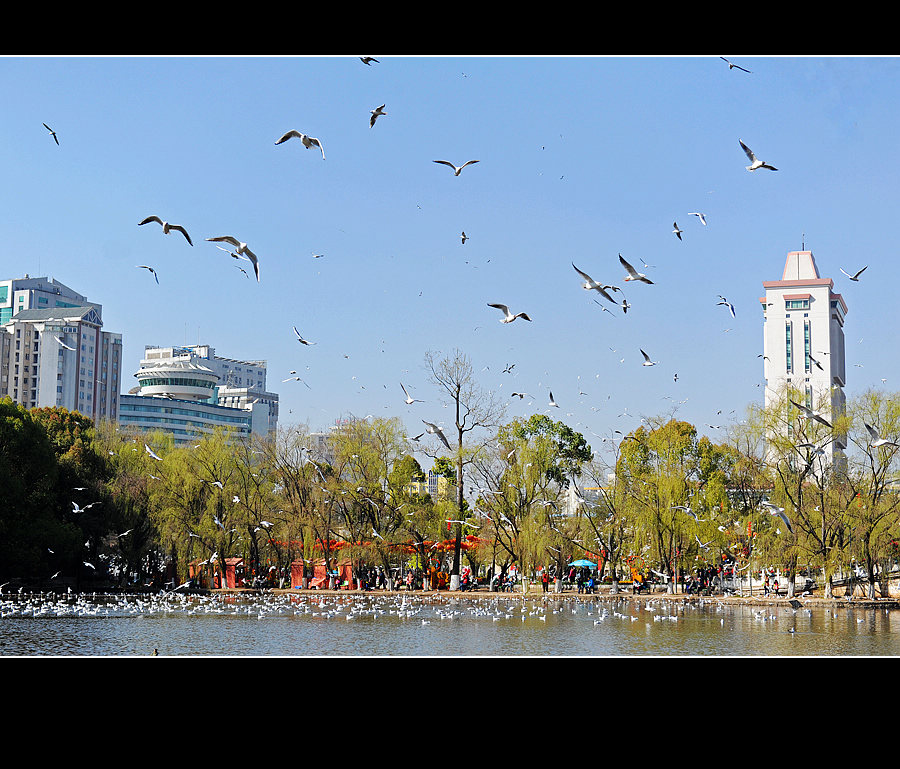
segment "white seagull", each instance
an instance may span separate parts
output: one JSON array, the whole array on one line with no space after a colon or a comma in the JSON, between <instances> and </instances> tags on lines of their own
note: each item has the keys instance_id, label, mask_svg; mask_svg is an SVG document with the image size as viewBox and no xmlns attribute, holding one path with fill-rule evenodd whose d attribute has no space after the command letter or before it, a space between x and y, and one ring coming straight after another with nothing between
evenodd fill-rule
<instances>
[{"instance_id":1,"label":"white seagull","mask_svg":"<svg viewBox=\"0 0 900 769\"><path fill-rule=\"evenodd\" d=\"M739 142L744 151L751 162L751 165L746 167L747 170L752 172L760 168L765 168L774 171L779 170L773 166L758 159L749 147L739 139Z\"/></svg>"},{"instance_id":2,"label":"white seagull","mask_svg":"<svg viewBox=\"0 0 900 769\"><path fill-rule=\"evenodd\" d=\"M210 242L226 242L236 247L236 253L241 256L245 256L253 265L257 280L259 283L259 274L258 259L256 255L248 248L247 243L242 242L232 236L220 236L205 239Z\"/></svg>"},{"instance_id":3,"label":"white seagull","mask_svg":"<svg viewBox=\"0 0 900 769\"><path fill-rule=\"evenodd\" d=\"M832 425L819 414L821 413L815 412L803 405L796 402L791 399L790 402L804 414L807 419L812 419L821 423L830 429L832 428Z\"/></svg>"},{"instance_id":4,"label":"white seagull","mask_svg":"<svg viewBox=\"0 0 900 769\"><path fill-rule=\"evenodd\" d=\"M787 516L786 516L784 508L779 507L769 502L761 502L761 505L764 506L771 515L780 517L788 528L789 532L793 533L793 528L791 523Z\"/></svg>"},{"instance_id":5,"label":"white seagull","mask_svg":"<svg viewBox=\"0 0 900 769\"><path fill-rule=\"evenodd\" d=\"M682 239L681 235L683 231L678 227L677 222L673 222L673 228L674 226L673 233L677 236L679 240L683 240Z\"/></svg>"},{"instance_id":6,"label":"white seagull","mask_svg":"<svg viewBox=\"0 0 900 769\"><path fill-rule=\"evenodd\" d=\"M401 388L406 396L405 401L408 406L416 402L424 402L424 401L412 398L409 394L402 382L400 384Z\"/></svg>"},{"instance_id":7,"label":"white seagull","mask_svg":"<svg viewBox=\"0 0 900 769\"><path fill-rule=\"evenodd\" d=\"M75 502L73 500L71 503L73 507L73 513L81 513L94 506L101 503L97 502L94 502L81 507Z\"/></svg>"},{"instance_id":8,"label":"white seagull","mask_svg":"<svg viewBox=\"0 0 900 769\"><path fill-rule=\"evenodd\" d=\"M158 455L145 443L144 445L147 453L154 459L158 461L163 461L162 458Z\"/></svg>"},{"instance_id":9,"label":"white seagull","mask_svg":"<svg viewBox=\"0 0 900 769\"><path fill-rule=\"evenodd\" d=\"M172 224L163 220L155 214L147 217L138 224L141 226L151 222L156 222L162 226L164 234L168 234L173 230L181 232L192 247L193 244L191 238L184 227L180 225Z\"/></svg>"},{"instance_id":10,"label":"white seagull","mask_svg":"<svg viewBox=\"0 0 900 769\"><path fill-rule=\"evenodd\" d=\"M318 343L309 341L303 338L297 328L293 326L294 333L296 334L298 342L305 345L314 345Z\"/></svg>"},{"instance_id":11,"label":"white seagull","mask_svg":"<svg viewBox=\"0 0 900 769\"><path fill-rule=\"evenodd\" d=\"M319 139L307 135L296 130L292 129L284 134L275 144L278 145L285 142L291 138L299 138L306 149L309 149L313 146L319 147L324 161L325 157L324 149Z\"/></svg>"},{"instance_id":12,"label":"white seagull","mask_svg":"<svg viewBox=\"0 0 900 769\"><path fill-rule=\"evenodd\" d=\"M75 348L70 346L63 342L64 341L57 336L54 337L59 344L63 348L71 351L75 351Z\"/></svg>"},{"instance_id":13,"label":"white seagull","mask_svg":"<svg viewBox=\"0 0 900 769\"><path fill-rule=\"evenodd\" d=\"M864 422L864 425L872 440L872 447L887 446L900 447L900 444L880 437L878 430L874 427Z\"/></svg>"},{"instance_id":14,"label":"white seagull","mask_svg":"<svg viewBox=\"0 0 900 769\"><path fill-rule=\"evenodd\" d=\"M630 265L619 253L619 261L628 273L623 280L630 281L635 280L649 284L653 284L653 281L650 280L642 273L637 272L632 265Z\"/></svg>"},{"instance_id":15,"label":"white seagull","mask_svg":"<svg viewBox=\"0 0 900 769\"><path fill-rule=\"evenodd\" d=\"M59 145L59 143L56 132L51 129L46 123L42 123L44 126L50 133L57 145Z\"/></svg>"},{"instance_id":16,"label":"white seagull","mask_svg":"<svg viewBox=\"0 0 900 769\"><path fill-rule=\"evenodd\" d=\"M852 281L858 281L860 274L868 268L866 266L856 272L855 274L851 275L845 271L840 267L840 271L848 277Z\"/></svg>"},{"instance_id":17,"label":"white seagull","mask_svg":"<svg viewBox=\"0 0 900 769\"><path fill-rule=\"evenodd\" d=\"M442 442L448 450L452 450L447 439L441 430L437 425L428 422L424 420L422 420L426 427L426 432L437 436Z\"/></svg>"},{"instance_id":18,"label":"white seagull","mask_svg":"<svg viewBox=\"0 0 900 769\"><path fill-rule=\"evenodd\" d=\"M652 366L657 364L659 362L652 361L650 357L646 352L641 349L640 351L644 359L643 366Z\"/></svg>"},{"instance_id":19,"label":"white seagull","mask_svg":"<svg viewBox=\"0 0 900 769\"><path fill-rule=\"evenodd\" d=\"M444 160L435 160L432 162L446 165L450 167L454 170L454 176L459 176L461 171L467 166L473 164L480 162L479 160L470 160L458 167L452 163L448 161Z\"/></svg>"},{"instance_id":20,"label":"white seagull","mask_svg":"<svg viewBox=\"0 0 900 769\"><path fill-rule=\"evenodd\" d=\"M729 311L733 318L735 317L735 311L733 305L723 296L719 295L720 300L716 305L722 305L728 307Z\"/></svg>"},{"instance_id":21,"label":"white seagull","mask_svg":"<svg viewBox=\"0 0 900 769\"><path fill-rule=\"evenodd\" d=\"M615 305L615 300L610 296L606 289L619 290L618 287L601 284L597 282L586 273L582 271L572 263L572 265L576 272L582 277L585 282L582 284L582 288L586 290L595 290L602 296Z\"/></svg>"},{"instance_id":22,"label":"white seagull","mask_svg":"<svg viewBox=\"0 0 900 769\"><path fill-rule=\"evenodd\" d=\"M705 214L700 212L689 212L689 215L697 216L703 225L706 226L707 224L705 216Z\"/></svg>"},{"instance_id":23,"label":"white seagull","mask_svg":"<svg viewBox=\"0 0 900 769\"><path fill-rule=\"evenodd\" d=\"M559 408L559 406L555 401L552 391L549 391L549 401L548 406L553 407Z\"/></svg>"},{"instance_id":24,"label":"white seagull","mask_svg":"<svg viewBox=\"0 0 900 769\"><path fill-rule=\"evenodd\" d=\"M499 321L502 323L510 323L521 317L523 320L531 321L531 318L524 312L520 312L513 315L506 304L494 303L488 303L488 306L500 309L506 316Z\"/></svg>"},{"instance_id":25,"label":"white seagull","mask_svg":"<svg viewBox=\"0 0 900 769\"><path fill-rule=\"evenodd\" d=\"M382 105L373 110L370 111L372 116L370 119L370 127L374 127L376 121L380 116L388 114L384 110L385 104Z\"/></svg>"},{"instance_id":26,"label":"white seagull","mask_svg":"<svg viewBox=\"0 0 900 769\"><path fill-rule=\"evenodd\" d=\"M159 283L158 276L154 268L150 266L144 265L139 265L136 267L140 268L145 269L152 273L158 285Z\"/></svg>"},{"instance_id":27,"label":"white seagull","mask_svg":"<svg viewBox=\"0 0 900 769\"><path fill-rule=\"evenodd\" d=\"M719 58L726 62L728 65L730 70L736 68L747 73L750 73L750 71L728 60L727 58L720 56Z\"/></svg>"}]
</instances>

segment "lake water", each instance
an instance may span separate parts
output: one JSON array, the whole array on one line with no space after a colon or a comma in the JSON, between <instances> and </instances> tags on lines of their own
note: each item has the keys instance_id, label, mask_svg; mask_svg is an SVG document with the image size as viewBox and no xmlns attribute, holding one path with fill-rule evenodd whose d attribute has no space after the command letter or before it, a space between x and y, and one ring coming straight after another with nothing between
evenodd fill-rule
<instances>
[{"instance_id":1,"label":"lake water","mask_svg":"<svg viewBox=\"0 0 900 769\"><path fill-rule=\"evenodd\" d=\"M0 603L0 656L146 656L157 650L161 656L754 656L892 656L900 654L900 611L874 608L793 608L786 606L724 604L712 598L699 602L607 597L525 597L513 594L486 594L482 597L378 595L319 596L313 595L222 595L190 596L171 594L156 596L4 596Z\"/></svg>"}]
</instances>

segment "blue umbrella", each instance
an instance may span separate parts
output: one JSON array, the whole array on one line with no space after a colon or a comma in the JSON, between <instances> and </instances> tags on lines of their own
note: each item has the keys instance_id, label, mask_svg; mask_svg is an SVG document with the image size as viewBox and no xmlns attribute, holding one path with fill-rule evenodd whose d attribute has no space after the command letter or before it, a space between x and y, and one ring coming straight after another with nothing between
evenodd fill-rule
<instances>
[{"instance_id":1,"label":"blue umbrella","mask_svg":"<svg viewBox=\"0 0 900 769\"><path fill-rule=\"evenodd\" d=\"M569 566L580 567L588 567L592 569L596 569L597 568L596 564L588 560L584 559L581 559L570 563Z\"/></svg>"}]
</instances>

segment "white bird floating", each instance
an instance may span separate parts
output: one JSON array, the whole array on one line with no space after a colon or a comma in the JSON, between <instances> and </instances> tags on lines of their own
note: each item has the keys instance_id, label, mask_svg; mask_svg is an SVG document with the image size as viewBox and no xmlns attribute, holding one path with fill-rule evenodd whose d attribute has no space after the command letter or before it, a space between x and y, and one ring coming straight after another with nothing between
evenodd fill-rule
<instances>
[{"instance_id":1,"label":"white bird floating","mask_svg":"<svg viewBox=\"0 0 900 769\"><path fill-rule=\"evenodd\" d=\"M470 160L466 162L460 166L456 166L452 163L448 161L444 160L434 160L433 163L443 164L448 166L454 170L454 176L459 176L462 170L467 166L480 162L479 160Z\"/></svg>"},{"instance_id":2,"label":"white bird floating","mask_svg":"<svg viewBox=\"0 0 900 769\"><path fill-rule=\"evenodd\" d=\"M488 306L499 309L503 312L505 317L500 320L501 323L511 323L518 318L522 318L524 320L531 321L531 318L524 312L513 314L505 304L495 303L488 303Z\"/></svg>"},{"instance_id":3,"label":"white bird floating","mask_svg":"<svg viewBox=\"0 0 900 769\"><path fill-rule=\"evenodd\" d=\"M630 281L637 281L649 284L653 284L653 281L650 280L642 273L637 272L634 267L630 264L619 253L619 261L625 269L627 274L623 280Z\"/></svg>"},{"instance_id":4,"label":"white bird floating","mask_svg":"<svg viewBox=\"0 0 900 769\"><path fill-rule=\"evenodd\" d=\"M226 242L236 247L236 254L245 257L253 264L255 275L259 283L259 269L257 256L248 248L247 243L242 242L232 236L220 236L205 239L210 242Z\"/></svg>"},{"instance_id":5,"label":"white bird floating","mask_svg":"<svg viewBox=\"0 0 900 769\"><path fill-rule=\"evenodd\" d=\"M682 240L682 233L683 231L678 227L677 222L673 222L673 226L674 228L672 232L677 236L679 240Z\"/></svg>"},{"instance_id":6,"label":"white bird floating","mask_svg":"<svg viewBox=\"0 0 900 769\"><path fill-rule=\"evenodd\" d=\"M148 454L154 459L158 461L163 461L161 457L154 452L147 444L144 444L145 449Z\"/></svg>"},{"instance_id":7,"label":"white bird floating","mask_svg":"<svg viewBox=\"0 0 900 769\"><path fill-rule=\"evenodd\" d=\"M59 344L62 348L72 351L75 351L75 348L70 346L63 342L64 341L57 336L54 336L55 339Z\"/></svg>"},{"instance_id":8,"label":"white bird floating","mask_svg":"<svg viewBox=\"0 0 900 769\"><path fill-rule=\"evenodd\" d=\"M720 305L726 306L729 310L732 317L735 318L735 311L733 305L723 296L719 295L720 300L717 304L717 306Z\"/></svg>"},{"instance_id":9,"label":"white bird floating","mask_svg":"<svg viewBox=\"0 0 900 769\"><path fill-rule=\"evenodd\" d=\"M382 105L373 110L370 111L372 116L370 119L370 127L374 127L376 120L380 117L387 114L384 110L385 104Z\"/></svg>"},{"instance_id":10,"label":"white bird floating","mask_svg":"<svg viewBox=\"0 0 900 769\"><path fill-rule=\"evenodd\" d=\"M442 442L448 450L452 450L447 439L439 427L432 423L422 420L426 427L426 432L437 436Z\"/></svg>"},{"instance_id":11,"label":"white bird floating","mask_svg":"<svg viewBox=\"0 0 900 769\"><path fill-rule=\"evenodd\" d=\"M689 212L689 215L696 216L697 216L703 225L706 226L707 224L705 216L705 214L700 212Z\"/></svg>"},{"instance_id":12,"label":"white bird floating","mask_svg":"<svg viewBox=\"0 0 900 769\"><path fill-rule=\"evenodd\" d=\"M325 157L324 149L319 139L307 135L296 130L292 129L284 134L275 144L278 145L285 142L291 138L299 138L301 142L306 149L310 149L313 146L319 147L324 161Z\"/></svg>"},{"instance_id":13,"label":"white bird floating","mask_svg":"<svg viewBox=\"0 0 900 769\"><path fill-rule=\"evenodd\" d=\"M141 226L151 222L156 222L162 226L164 234L168 234L173 230L181 232L187 241L192 246L193 244L191 238L184 227L180 225L172 224L163 220L155 214L147 217L138 224Z\"/></svg>"},{"instance_id":14,"label":"white bird floating","mask_svg":"<svg viewBox=\"0 0 900 769\"><path fill-rule=\"evenodd\" d=\"M652 361L650 357L646 352L641 349L640 351L644 359L643 366L654 366L659 362Z\"/></svg>"},{"instance_id":15,"label":"white bird floating","mask_svg":"<svg viewBox=\"0 0 900 769\"><path fill-rule=\"evenodd\" d=\"M751 172L763 168L774 171L777 171L778 169L767 163L758 159L749 147L739 139L739 142L744 151L751 162L751 165L746 167L747 170Z\"/></svg>"}]
</instances>

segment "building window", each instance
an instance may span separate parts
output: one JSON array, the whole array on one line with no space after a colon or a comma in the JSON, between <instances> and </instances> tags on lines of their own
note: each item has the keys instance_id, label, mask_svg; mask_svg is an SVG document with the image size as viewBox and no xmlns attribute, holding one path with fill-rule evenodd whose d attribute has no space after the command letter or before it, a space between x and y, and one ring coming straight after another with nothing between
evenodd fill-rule
<instances>
[{"instance_id":1,"label":"building window","mask_svg":"<svg viewBox=\"0 0 900 769\"><path fill-rule=\"evenodd\" d=\"M786 364L786 372L791 375L792 372L792 326L790 321L786 321L785 330Z\"/></svg>"},{"instance_id":2,"label":"building window","mask_svg":"<svg viewBox=\"0 0 900 769\"><path fill-rule=\"evenodd\" d=\"M797 300L785 300L785 310L809 309L809 299L801 299Z\"/></svg>"},{"instance_id":3,"label":"building window","mask_svg":"<svg viewBox=\"0 0 900 769\"><path fill-rule=\"evenodd\" d=\"M811 335L810 325L808 320L804 320L804 348L805 370L806 374L810 373L811 367L810 353L811 351Z\"/></svg>"}]
</instances>

